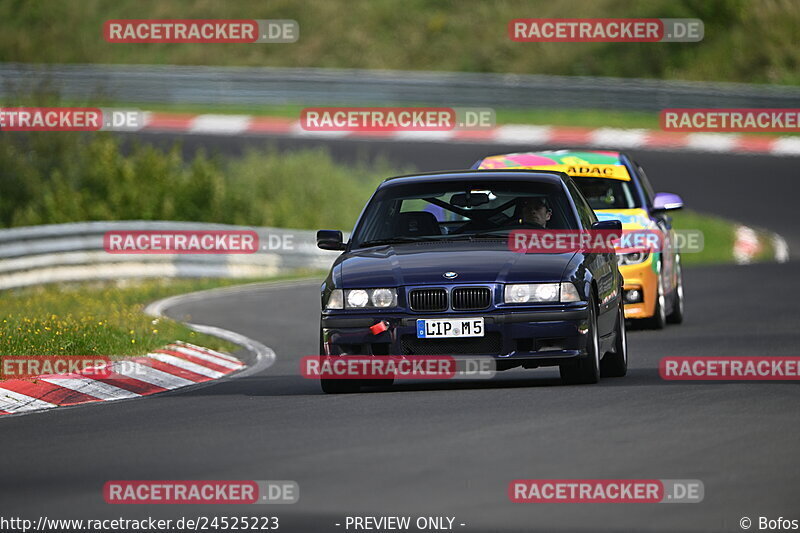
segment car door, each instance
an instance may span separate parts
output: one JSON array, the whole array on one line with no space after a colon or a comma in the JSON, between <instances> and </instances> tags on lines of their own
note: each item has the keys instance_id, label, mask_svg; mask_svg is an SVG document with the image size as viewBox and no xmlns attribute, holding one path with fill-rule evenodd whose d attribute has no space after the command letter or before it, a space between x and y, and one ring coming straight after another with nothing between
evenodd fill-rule
<instances>
[{"instance_id":1,"label":"car door","mask_svg":"<svg viewBox=\"0 0 800 533\"><path fill-rule=\"evenodd\" d=\"M676 271L676 259L677 251L674 247L675 240L674 231L672 227L672 218L665 212L658 212L654 213L651 211L650 216L655 222L659 230L664 236L664 241L661 253L660 269L660 273L664 291L668 294L673 291L677 282ZM648 211L652 206L654 195L654 191L648 179L644 170L636 161L632 161L638 180L646 198Z\"/></svg>"}]
</instances>

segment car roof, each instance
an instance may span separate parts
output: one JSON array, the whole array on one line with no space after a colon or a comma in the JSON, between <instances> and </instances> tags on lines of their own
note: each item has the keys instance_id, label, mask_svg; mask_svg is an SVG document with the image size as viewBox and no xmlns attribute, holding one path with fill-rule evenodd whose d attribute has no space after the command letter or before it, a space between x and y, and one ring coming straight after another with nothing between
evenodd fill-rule
<instances>
[{"instance_id":1,"label":"car roof","mask_svg":"<svg viewBox=\"0 0 800 533\"><path fill-rule=\"evenodd\" d=\"M610 150L589 150L567 149L559 149L557 150L550 150L534 151L500 154L482 158L479 163L489 160L499 163L508 162L508 168L519 164L519 160L530 159L525 166L532 166L538 164L546 165L572 163L623 165L627 156L622 152ZM564 161L575 157L581 161Z\"/></svg>"},{"instance_id":2,"label":"car roof","mask_svg":"<svg viewBox=\"0 0 800 533\"><path fill-rule=\"evenodd\" d=\"M618 151L604 150L571 150L561 149L530 152L511 153L488 156L478 161L473 165L472 169L489 169L498 170L516 168L557 171L567 172L571 177L580 178L593 177L608 178L628 181L632 180L632 174L627 165L629 159L626 154Z\"/></svg>"},{"instance_id":3,"label":"car roof","mask_svg":"<svg viewBox=\"0 0 800 533\"><path fill-rule=\"evenodd\" d=\"M518 181L534 181L542 183L559 184L571 179L566 173L555 171L535 171L524 169L484 169L482 170L466 170L422 173L399 176L388 178L382 182L378 188L382 189L388 187L411 184L422 184L451 181L457 181L478 179Z\"/></svg>"}]
</instances>

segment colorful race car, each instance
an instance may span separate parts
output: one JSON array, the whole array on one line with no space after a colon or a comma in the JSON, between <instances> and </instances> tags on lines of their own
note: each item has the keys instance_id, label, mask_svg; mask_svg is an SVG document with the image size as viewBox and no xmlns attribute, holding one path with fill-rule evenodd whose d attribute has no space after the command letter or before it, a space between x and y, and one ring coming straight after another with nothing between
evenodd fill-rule
<instances>
[{"instance_id":1,"label":"colorful race car","mask_svg":"<svg viewBox=\"0 0 800 533\"><path fill-rule=\"evenodd\" d=\"M640 251L617 255L625 281L624 288L625 318L641 320L646 327L661 329L668 323L682 323L684 314L684 293L679 250L671 246L675 241L669 211L683 208L683 202L679 196L669 193L654 193L643 169L626 154L614 151L592 151L559 150L506 154L487 157L477 162L472 168L491 170L518 168L562 171L572 176L600 220L622 220L624 230L659 230L665 235L663 250L650 253Z\"/></svg>"}]
</instances>

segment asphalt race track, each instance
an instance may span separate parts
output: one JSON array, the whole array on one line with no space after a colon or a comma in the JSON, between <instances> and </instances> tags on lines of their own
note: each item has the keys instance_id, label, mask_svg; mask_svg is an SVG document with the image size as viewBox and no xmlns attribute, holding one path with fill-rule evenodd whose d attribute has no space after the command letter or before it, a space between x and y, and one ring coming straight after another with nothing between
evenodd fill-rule
<instances>
[{"instance_id":1,"label":"asphalt race track","mask_svg":"<svg viewBox=\"0 0 800 533\"><path fill-rule=\"evenodd\" d=\"M345 515L455 516L455 531L740 531L740 517L799 518L800 480L798 387L790 382L715 383L665 382L657 375L660 357L682 355L740 355L797 356L800 334L796 297L800 292L800 262L782 264L686 268L687 322L659 332L630 332L630 375L591 386L562 386L553 370L509 371L488 382L411 382L354 395L323 396L317 383L299 376L299 358L316 352L319 302L317 281L255 289L245 294L223 295L169 309L169 315L233 330L267 344L278 354L275 364L258 374L169 394L2 419L3 451L0 461L0 504L4 516L75 518L273 514L280 517L282 531L342 531ZM657 189L680 193L691 208L726 216L782 233L796 258L800 243L794 181L799 158L631 151L647 170ZM287 506L113 506L103 503L102 484L113 479L249 479L294 480L300 484L300 502ZM705 483L705 500L696 504L513 504L508 501L507 484L517 478L699 479ZM345 141L327 142L338 159L385 154L390 160L429 170L462 166L485 154L522 147ZM183 139L187 151L203 145L224 151L241 150L241 138L188 136ZM318 144L322 141L277 139L280 148ZM169 144L171 136L147 135L144 140Z\"/></svg>"}]
</instances>

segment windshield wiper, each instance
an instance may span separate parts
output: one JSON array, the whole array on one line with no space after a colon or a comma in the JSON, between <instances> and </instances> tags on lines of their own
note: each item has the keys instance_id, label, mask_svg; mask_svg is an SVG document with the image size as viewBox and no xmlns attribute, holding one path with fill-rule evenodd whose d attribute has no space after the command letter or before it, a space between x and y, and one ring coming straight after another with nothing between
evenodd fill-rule
<instances>
[{"instance_id":1,"label":"windshield wiper","mask_svg":"<svg viewBox=\"0 0 800 533\"><path fill-rule=\"evenodd\" d=\"M438 237L405 237L400 236L388 238L371 240L359 243L358 247L365 247L387 245L405 243L420 242L425 241L438 240Z\"/></svg>"},{"instance_id":2,"label":"windshield wiper","mask_svg":"<svg viewBox=\"0 0 800 533\"><path fill-rule=\"evenodd\" d=\"M509 233L489 232L480 232L478 233L454 234L447 240L464 240L487 239L498 239L507 240Z\"/></svg>"},{"instance_id":3,"label":"windshield wiper","mask_svg":"<svg viewBox=\"0 0 800 533\"><path fill-rule=\"evenodd\" d=\"M471 237L478 239L482 238L491 239L501 239L505 240L509 238L509 233L491 232L480 232L476 233L470 234Z\"/></svg>"}]
</instances>

